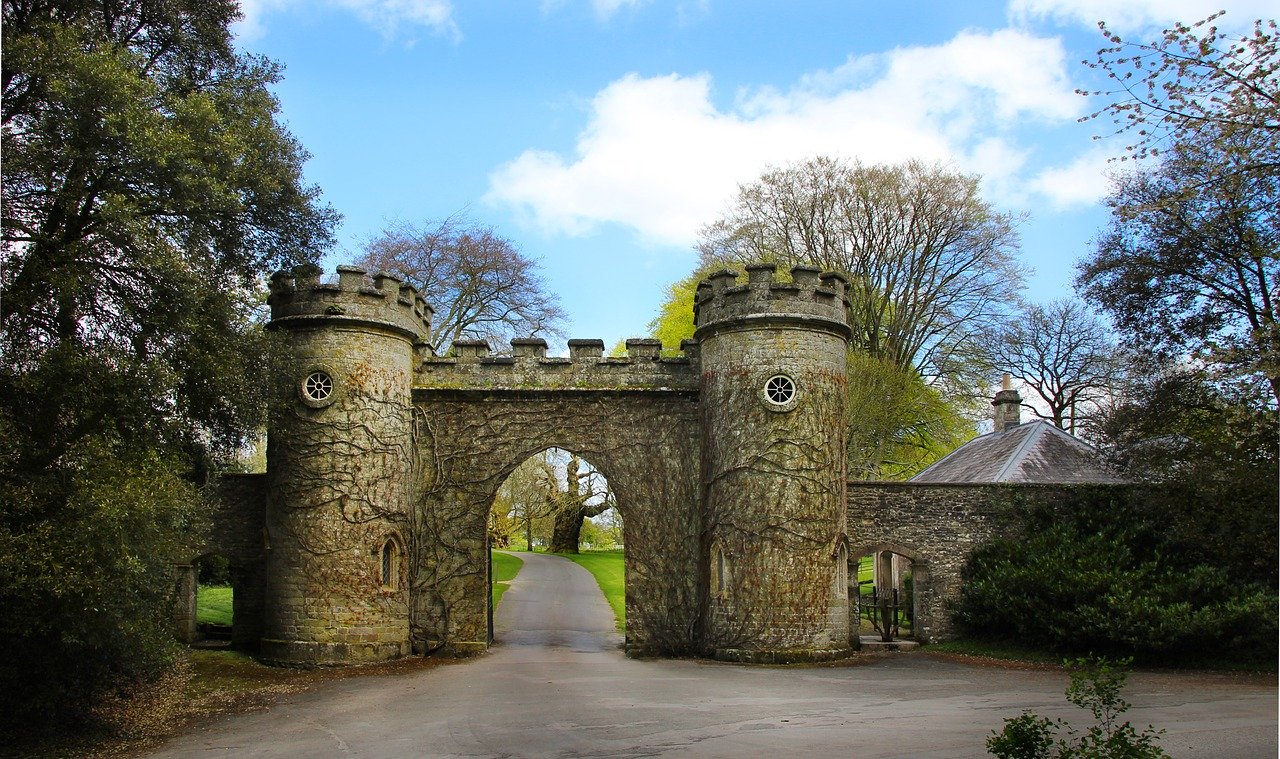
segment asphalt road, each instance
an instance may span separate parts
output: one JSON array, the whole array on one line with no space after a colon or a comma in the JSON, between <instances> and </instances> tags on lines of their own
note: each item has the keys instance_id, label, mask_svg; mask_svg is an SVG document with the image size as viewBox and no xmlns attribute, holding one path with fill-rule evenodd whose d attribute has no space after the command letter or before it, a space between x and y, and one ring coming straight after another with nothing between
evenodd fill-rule
<instances>
[{"instance_id":1,"label":"asphalt road","mask_svg":"<svg viewBox=\"0 0 1280 759\"><path fill-rule=\"evenodd\" d=\"M1025 709L1082 723L1088 715L1064 702L1064 673L960 664L921 653L866 655L850 666L831 667L757 667L688 660L630 660L621 655L610 611L589 573L557 557L521 554L525 566L505 595L495 620L499 644L477 660L400 675L359 677L330 682L261 712L226 718L168 743L155 757L825 757L983 757L988 733ZM1139 727L1151 723L1167 730L1160 744L1174 757L1277 757L1277 691L1275 682L1227 675L1137 673L1124 694L1135 706L1126 716Z\"/></svg>"}]
</instances>

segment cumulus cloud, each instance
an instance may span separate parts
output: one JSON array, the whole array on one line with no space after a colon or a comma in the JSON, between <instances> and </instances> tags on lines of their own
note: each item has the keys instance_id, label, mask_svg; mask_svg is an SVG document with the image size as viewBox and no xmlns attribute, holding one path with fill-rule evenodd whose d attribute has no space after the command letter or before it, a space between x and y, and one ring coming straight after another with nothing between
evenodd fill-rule
<instances>
[{"instance_id":1,"label":"cumulus cloud","mask_svg":"<svg viewBox=\"0 0 1280 759\"><path fill-rule=\"evenodd\" d=\"M1176 21L1190 24L1207 17L1223 8L1223 0L1011 0L1010 13L1016 19L1037 18L1053 18L1061 22L1078 23L1093 27L1099 21L1106 21L1109 28L1119 32L1148 30L1153 27L1165 27ZM1224 29L1247 29L1255 19L1275 18L1275 0L1235 0L1220 24Z\"/></svg>"},{"instance_id":2,"label":"cumulus cloud","mask_svg":"<svg viewBox=\"0 0 1280 759\"><path fill-rule=\"evenodd\" d=\"M375 28L384 35L391 36L404 26L422 27L458 38L459 31L452 17L452 5L450 0L318 0L324 4L350 12L363 22ZM264 33L264 18L271 13L294 7L306 8L306 4L297 0L241 0L242 19L232 30L239 39L251 39Z\"/></svg>"},{"instance_id":3,"label":"cumulus cloud","mask_svg":"<svg viewBox=\"0 0 1280 759\"><path fill-rule=\"evenodd\" d=\"M852 58L835 69L811 73L789 89L759 88L738 92L729 107L716 106L711 75L626 76L603 89L591 101L589 118L571 157L541 150L529 150L492 172L487 200L510 206L526 220L550 233L581 234L603 223L620 223L661 244L688 245L701 227L720 213L739 183L755 178L763 168L823 154L858 158L871 164L916 158L947 163L985 175L994 185L1011 185L1026 160L1026 149L1016 143L1012 127L1028 119L1055 122L1076 118L1081 104L1068 81L1062 43L1011 29L988 33L965 32L941 46L901 48L882 54Z\"/></svg>"}]
</instances>

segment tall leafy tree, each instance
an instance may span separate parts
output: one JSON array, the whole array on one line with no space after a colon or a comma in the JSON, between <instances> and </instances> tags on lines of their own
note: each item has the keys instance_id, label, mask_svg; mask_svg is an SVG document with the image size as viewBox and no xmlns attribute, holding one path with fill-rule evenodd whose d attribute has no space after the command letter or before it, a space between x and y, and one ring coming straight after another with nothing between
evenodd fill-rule
<instances>
[{"instance_id":1,"label":"tall leafy tree","mask_svg":"<svg viewBox=\"0 0 1280 759\"><path fill-rule=\"evenodd\" d=\"M699 245L702 267L773 260L787 267L803 263L848 275L853 331L849 369L852 380L850 400L850 471L869 477L907 477L962 442L973 430L965 417L975 411L969 390L979 380L958 356L967 354L994 325L1021 288L1022 276L1014 257L1019 245L1015 218L994 209L979 196L979 177L920 162L873 166L823 156L764 172L756 181L741 186L726 213L703 229Z\"/></svg>"},{"instance_id":2,"label":"tall leafy tree","mask_svg":"<svg viewBox=\"0 0 1280 759\"><path fill-rule=\"evenodd\" d=\"M1275 316L1280 283L1280 82L1275 23L1257 24L1252 36L1229 40L1211 26L1199 37L1194 29L1179 24L1151 45L1131 45L1104 31L1115 45L1100 52L1100 62L1122 86L1121 97L1105 109L1139 135L1129 152L1158 159L1156 163L1117 177L1111 198L1111 224L1100 236L1095 253L1081 264L1078 283L1086 296L1110 312L1119 327L1140 344L1164 355L1189 357L1234 377L1249 376L1270 386L1273 403L1280 402L1280 327Z\"/></svg>"},{"instance_id":3,"label":"tall leafy tree","mask_svg":"<svg viewBox=\"0 0 1280 759\"><path fill-rule=\"evenodd\" d=\"M230 453L261 419L265 343L256 321L261 277L268 269L313 260L330 241L335 216L301 180L304 151L276 121L277 102L268 90L280 72L270 61L235 54L227 27L239 14L233 0L5 0L3 7L3 168L0 255L0 601L0 632L11 648L0 668L0 721L28 729L74 718L102 687L155 672L165 662L165 605L171 561L198 526L196 483L207 454Z\"/></svg>"},{"instance_id":4,"label":"tall leafy tree","mask_svg":"<svg viewBox=\"0 0 1280 759\"><path fill-rule=\"evenodd\" d=\"M851 349L846 356L848 383L847 408L848 471L851 477L866 479L908 479L971 438L975 433L973 421L935 387L929 385L915 369L902 367L858 349Z\"/></svg>"},{"instance_id":5,"label":"tall leafy tree","mask_svg":"<svg viewBox=\"0 0 1280 759\"><path fill-rule=\"evenodd\" d=\"M431 338L434 351L443 351L457 339L486 339L496 348L513 337L557 335L565 316L554 294L547 291L536 261L527 257L509 240L461 215L419 225L398 221L368 242L359 263L367 268L392 272L417 286L435 309Z\"/></svg>"},{"instance_id":6,"label":"tall leafy tree","mask_svg":"<svg viewBox=\"0 0 1280 759\"><path fill-rule=\"evenodd\" d=\"M952 349L984 331L1021 287L1021 274L1013 258L1019 244L1014 218L997 211L979 197L979 177L915 161L889 166L871 166L820 156L785 168L768 170L754 182L741 186L727 213L704 229L699 244L704 266L719 262L776 261L786 266L805 264L842 272L850 278L851 321L854 331L853 345L875 356L934 377Z\"/></svg>"},{"instance_id":7,"label":"tall leafy tree","mask_svg":"<svg viewBox=\"0 0 1280 759\"><path fill-rule=\"evenodd\" d=\"M1085 64L1107 74L1107 88L1079 93L1109 101L1086 119L1110 117L1116 133L1134 139L1125 149L1125 158L1142 159L1156 157L1176 145L1206 150L1225 137L1253 135L1252 147L1241 146L1237 159L1217 167L1221 176L1241 168L1275 170L1280 164L1280 79L1277 75L1277 21L1256 21L1250 34L1235 36L1221 32L1214 22L1225 14L1225 10L1189 26L1180 22L1164 32L1160 39L1146 43L1124 40L1102 23L1098 24L1108 45L1099 50L1095 60Z\"/></svg>"}]
</instances>

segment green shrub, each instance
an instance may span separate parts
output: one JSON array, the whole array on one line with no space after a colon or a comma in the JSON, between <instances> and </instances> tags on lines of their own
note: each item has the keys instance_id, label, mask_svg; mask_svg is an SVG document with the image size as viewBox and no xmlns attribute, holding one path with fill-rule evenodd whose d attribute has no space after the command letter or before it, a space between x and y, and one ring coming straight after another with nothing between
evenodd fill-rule
<instances>
[{"instance_id":1,"label":"green shrub","mask_svg":"<svg viewBox=\"0 0 1280 759\"><path fill-rule=\"evenodd\" d=\"M174 472L178 467L147 452L126 452L100 444L85 452L83 463L65 483L30 478L28 487L15 486L11 478L0 477L0 500L6 507L0 520L0 631L6 650L0 666L0 734L31 735L52 729L65 730L89 719L97 695L157 676L170 662L176 648L171 626L172 560L197 523L198 492Z\"/></svg>"},{"instance_id":2,"label":"green shrub","mask_svg":"<svg viewBox=\"0 0 1280 759\"><path fill-rule=\"evenodd\" d=\"M1131 705L1119 696L1127 680L1129 660L1122 660L1114 664L1104 658L1082 658L1064 663L1070 672L1071 682L1065 694L1069 702L1090 712L1095 722L1082 735L1062 720L1051 720L1028 711L1018 717L1005 720L1004 729L998 733L993 731L987 742L988 752L1002 759L1157 759L1168 756L1156 743L1161 732L1149 726L1139 732L1127 721L1120 723L1118 719ZM1057 737L1065 729L1065 737Z\"/></svg>"},{"instance_id":3,"label":"green shrub","mask_svg":"<svg viewBox=\"0 0 1280 759\"><path fill-rule=\"evenodd\" d=\"M1214 567L1193 563L1169 551L1154 521L1122 500L1084 500L1066 507L1025 509L1017 516L1021 523L1011 538L994 541L976 550L969 559L954 617L964 634L978 638L1011 640L1061 653L1096 653L1154 658L1181 657L1219 645L1259 654L1273 648L1277 633L1276 594L1264 585L1241 582Z\"/></svg>"}]
</instances>

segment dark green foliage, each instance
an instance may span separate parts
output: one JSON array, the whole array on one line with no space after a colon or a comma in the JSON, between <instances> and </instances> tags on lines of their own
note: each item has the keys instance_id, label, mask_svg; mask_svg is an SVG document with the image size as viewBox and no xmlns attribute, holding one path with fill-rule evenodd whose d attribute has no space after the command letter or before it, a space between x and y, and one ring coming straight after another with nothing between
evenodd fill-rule
<instances>
[{"instance_id":1,"label":"dark green foliage","mask_svg":"<svg viewBox=\"0 0 1280 759\"><path fill-rule=\"evenodd\" d=\"M1131 705L1119 695L1127 680L1128 659L1113 663L1104 658L1081 658L1065 663L1072 679L1065 696L1069 702L1090 712L1095 722L1081 735L1062 720L1053 720L1028 712L1005 721L1004 729L999 733L993 732L987 742L988 752L1003 759L1158 759L1168 755L1155 743L1161 733L1150 726L1139 732L1128 722L1118 723L1118 719ZM1065 729L1066 735L1058 739L1058 732Z\"/></svg>"},{"instance_id":2,"label":"dark green foliage","mask_svg":"<svg viewBox=\"0 0 1280 759\"><path fill-rule=\"evenodd\" d=\"M202 585L214 585L225 586L231 584L230 563L227 557L219 555L204 556L195 563L198 583Z\"/></svg>"},{"instance_id":3,"label":"dark green foliage","mask_svg":"<svg viewBox=\"0 0 1280 759\"><path fill-rule=\"evenodd\" d=\"M1190 551L1180 549L1180 536L1161 508L1161 490L1127 495L1121 490L1083 489L1073 501L1049 505L1021 505L1013 510L1014 533L976 550L966 565L961 595L954 618L968 636L1010 640L1062 653L1089 652L1140 656L1146 659L1184 657L1222 646L1257 652L1273 647L1277 632L1275 591L1260 583L1236 576Z\"/></svg>"},{"instance_id":4,"label":"dark green foliage","mask_svg":"<svg viewBox=\"0 0 1280 759\"><path fill-rule=\"evenodd\" d=\"M0 730L27 733L63 722L64 727L84 720L97 692L109 684L152 677L167 663L174 646L166 612L173 574L171 556L177 555L183 540L199 527L196 488L173 473L178 467L147 450L127 452L95 440L80 445L61 470L18 478L8 471L0 482L0 498L5 508L0 540L0 635L6 642L6 654L0 661Z\"/></svg>"},{"instance_id":5,"label":"dark green foliage","mask_svg":"<svg viewBox=\"0 0 1280 759\"><path fill-rule=\"evenodd\" d=\"M0 604L7 657L0 669L0 728L28 732L75 723L100 691L155 674L169 657L170 561L185 558L200 529L198 488L212 464L233 454L262 418L267 342L259 326L261 276L269 269L314 259L330 240L334 217L300 181L304 152L275 121L277 103L267 88L279 78L273 63L235 55L227 29L238 13L232 0L5 0L3 6L3 171L0 264Z\"/></svg>"},{"instance_id":6,"label":"dark green foliage","mask_svg":"<svg viewBox=\"0 0 1280 759\"><path fill-rule=\"evenodd\" d=\"M1163 535L1170 545L1166 550L1187 563L1210 563L1237 581L1264 583L1275 590L1277 581L1277 506L1280 496L1276 475L1278 467L1276 410L1269 408L1266 386L1245 382L1223 386L1200 372L1178 369L1144 377L1125 390L1125 399L1100 420L1098 432L1114 461L1137 479L1164 484L1148 494L1149 509L1161 514Z\"/></svg>"},{"instance_id":7,"label":"dark green foliage","mask_svg":"<svg viewBox=\"0 0 1280 759\"><path fill-rule=\"evenodd\" d=\"M994 733L987 741L988 752L1002 759L1039 759L1052 756L1056 730L1062 723L1025 711L1020 717L1006 719L1004 729L998 734Z\"/></svg>"}]
</instances>

